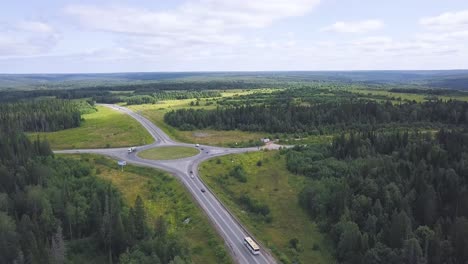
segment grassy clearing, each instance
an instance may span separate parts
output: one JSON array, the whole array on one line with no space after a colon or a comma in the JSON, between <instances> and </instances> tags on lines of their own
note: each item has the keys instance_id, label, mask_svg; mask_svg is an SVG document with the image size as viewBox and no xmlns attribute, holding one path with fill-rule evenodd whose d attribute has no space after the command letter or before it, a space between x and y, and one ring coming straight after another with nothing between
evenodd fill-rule
<instances>
[{"instance_id":1,"label":"grassy clearing","mask_svg":"<svg viewBox=\"0 0 468 264\"><path fill-rule=\"evenodd\" d=\"M206 106L206 100L210 101L212 99L202 99L200 102L200 106L190 106L191 99L185 99L183 100L172 100L162 101L156 104L137 105L127 106L131 109L141 114L146 117L159 127L172 138L180 142L195 143L219 146L226 146L240 142L252 140L258 140L266 135L265 133L238 131L239 130L229 131L209 130L209 129L189 131L181 131L169 125L164 122L164 114L168 111L191 107L197 109L214 109L216 108L215 104Z\"/></svg>"},{"instance_id":2,"label":"grassy clearing","mask_svg":"<svg viewBox=\"0 0 468 264\"><path fill-rule=\"evenodd\" d=\"M47 138L53 149L93 148L116 147L122 147L127 146L148 144L154 141L150 134L135 120L126 114L101 106L97 106L98 112L83 115L84 120L80 127L55 132L39 133L29 133L30 138L40 137Z\"/></svg>"},{"instance_id":3,"label":"grassy clearing","mask_svg":"<svg viewBox=\"0 0 468 264\"><path fill-rule=\"evenodd\" d=\"M333 263L333 258L330 253L331 246L318 229L316 225L298 205L297 195L308 180L306 177L294 175L286 170L285 158L276 151L268 151L226 156L209 160L201 164L200 175L208 185L217 195L263 244L267 245L280 260L287 263ZM272 219L269 223L258 216L245 210L239 202L239 198L242 194L246 194L252 199L269 206ZM243 183L233 177L226 176L236 165L242 165L247 175L247 181ZM301 250L295 250L290 246L289 241L294 238L298 239ZM257 165L258 160L262 162L261 166Z\"/></svg>"},{"instance_id":4,"label":"grassy clearing","mask_svg":"<svg viewBox=\"0 0 468 264\"><path fill-rule=\"evenodd\" d=\"M176 146L174 147L159 147L146 150L142 151L137 154L142 158L154 160L167 160L184 158L193 156L198 154L199 150L195 148L187 147Z\"/></svg>"},{"instance_id":5,"label":"grassy clearing","mask_svg":"<svg viewBox=\"0 0 468 264\"><path fill-rule=\"evenodd\" d=\"M408 100L412 101L421 102L426 101L426 99L427 95L421 94L398 93L395 93L384 90L366 89L352 89L349 91L361 94L364 98L366 95L379 96L385 96L389 98L389 99L393 97L393 98L398 99L396 98L401 98L401 100Z\"/></svg>"},{"instance_id":6,"label":"grassy clearing","mask_svg":"<svg viewBox=\"0 0 468 264\"><path fill-rule=\"evenodd\" d=\"M183 131L178 131L178 137L183 139L183 141L191 143L196 143L208 145L223 146L230 146L233 144L253 140L255 141L261 138L265 137L266 133L254 132L249 132L236 130L226 131L203 129L205 130Z\"/></svg>"},{"instance_id":7,"label":"grassy clearing","mask_svg":"<svg viewBox=\"0 0 468 264\"><path fill-rule=\"evenodd\" d=\"M258 93L271 93L275 91L280 91L285 89L277 88L262 88L264 89L260 89L242 90L228 90L221 92L222 97L235 97L244 95L248 95Z\"/></svg>"},{"instance_id":8,"label":"grassy clearing","mask_svg":"<svg viewBox=\"0 0 468 264\"><path fill-rule=\"evenodd\" d=\"M282 138L279 139L279 144L290 145L314 144L318 144L331 143L333 140L334 135L330 134L331 135L312 135L303 137L295 138L288 137Z\"/></svg>"},{"instance_id":9,"label":"grassy clearing","mask_svg":"<svg viewBox=\"0 0 468 264\"><path fill-rule=\"evenodd\" d=\"M191 200L190 196L184 188L176 179L164 172L154 169L134 166L130 165L125 167L123 172L119 170L116 161L97 155L84 154L82 155L68 155L74 158L84 160L94 165L98 177L110 181L122 194L126 205L133 206L137 195L141 196L145 204L149 226L152 226L156 218L162 215L170 224L169 231L185 238L190 249L193 263L232 263L222 240L215 232L206 216L202 213L200 208ZM189 217L191 222L184 224L183 221Z\"/></svg>"},{"instance_id":10,"label":"grassy clearing","mask_svg":"<svg viewBox=\"0 0 468 264\"><path fill-rule=\"evenodd\" d=\"M385 96L389 98L393 98L396 99L401 98L402 101L406 100L419 102L423 102L427 101L427 98L437 98L443 100L450 100L450 99L462 101L468 101L468 96L438 96L422 94L400 93L391 92L386 90L364 89L350 89L349 91L360 94L364 97L369 94L375 96ZM397 100L393 100L391 101L398 102Z\"/></svg>"}]
</instances>

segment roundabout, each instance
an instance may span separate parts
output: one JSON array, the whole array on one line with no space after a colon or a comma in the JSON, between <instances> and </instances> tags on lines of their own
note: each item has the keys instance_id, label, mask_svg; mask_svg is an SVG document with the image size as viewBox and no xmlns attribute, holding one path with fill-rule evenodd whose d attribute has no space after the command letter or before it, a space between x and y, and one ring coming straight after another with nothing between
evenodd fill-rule
<instances>
[{"instance_id":1,"label":"roundabout","mask_svg":"<svg viewBox=\"0 0 468 264\"><path fill-rule=\"evenodd\" d=\"M204 182L199 178L198 171L198 167L200 163L208 159L229 154L234 154L255 151L259 151L259 147L243 148L227 148L177 142L173 140L158 127L154 125L151 121L127 108L116 105L100 104L112 109L120 111L129 115L138 121L154 138L155 142L150 145L131 147L131 149L125 148L83 149L75 149L54 151L54 153L71 154L89 153L105 155L126 163L160 169L170 173L174 176L178 178L191 194L194 199L205 212L224 240L230 252L236 263L249 263L262 264L277 263L270 251L264 248L259 255L254 255L244 246L244 237L253 237L237 219L228 210L206 186Z\"/></svg>"}]
</instances>

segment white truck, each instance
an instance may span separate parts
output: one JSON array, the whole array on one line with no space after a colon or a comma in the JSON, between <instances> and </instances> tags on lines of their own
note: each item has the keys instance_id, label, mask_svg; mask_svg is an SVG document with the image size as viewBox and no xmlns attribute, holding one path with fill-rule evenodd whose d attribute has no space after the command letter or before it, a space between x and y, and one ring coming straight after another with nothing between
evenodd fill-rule
<instances>
[{"instance_id":1,"label":"white truck","mask_svg":"<svg viewBox=\"0 0 468 264\"><path fill-rule=\"evenodd\" d=\"M135 151L136 151L136 147L130 147L132 148L128 148L128 154L130 154Z\"/></svg>"}]
</instances>

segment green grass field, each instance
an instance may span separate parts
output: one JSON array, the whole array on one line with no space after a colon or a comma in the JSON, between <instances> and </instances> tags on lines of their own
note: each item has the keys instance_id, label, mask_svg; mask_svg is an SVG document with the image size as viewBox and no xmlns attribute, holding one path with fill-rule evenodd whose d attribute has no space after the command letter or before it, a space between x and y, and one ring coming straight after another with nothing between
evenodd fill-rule
<instances>
[{"instance_id":1,"label":"green grass field","mask_svg":"<svg viewBox=\"0 0 468 264\"><path fill-rule=\"evenodd\" d=\"M47 138L53 149L93 148L119 147L148 144L154 141L150 134L135 120L126 114L101 106L97 106L98 112L83 115L84 120L80 127L55 132L39 133L28 133L29 137L33 139L39 135L42 138Z\"/></svg>"},{"instance_id":2,"label":"green grass field","mask_svg":"<svg viewBox=\"0 0 468 264\"><path fill-rule=\"evenodd\" d=\"M201 99L201 106L189 106L193 99L185 99L183 100L169 100L160 102L156 104L132 105L128 107L146 117L159 127L172 138L178 141L195 144L196 143L217 146L227 146L239 142L243 142L251 140L257 140L268 135L264 133L240 131L236 130L230 131L208 130L210 129L188 131L181 131L169 125L164 122L164 114L168 111L191 107L197 109L212 109L216 108L215 104L206 106L206 99ZM240 93L223 93L223 95L227 96Z\"/></svg>"},{"instance_id":3,"label":"green grass field","mask_svg":"<svg viewBox=\"0 0 468 264\"><path fill-rule=\"evenodd\" d=\"M401 98L401 100L407 100L411 101L422 102L427 101L428 97L441 99L442 100L451 100L468 101L468 96L437 96L422 94L400 93L391 92L386 90L366 89L349 89L350 92L361 94L364 99L367 95L380 96L384 96L390 98ZM398 102L397 100L393 100L391 101Z\"/></svg>"},{"instance_id":4,"label":"green grass field","mask_svg":"<svg viewBox=\"0 0 468 264\"><path fill-rule=\"evenodd\" d=\"M178 159L182 158L189 157L199 154L199 150L195 148L187 147L175 146L173 147L160 147L148 149L138 153L138 155L142 158L154 160L167 160Z\"/></svg>"},{"instance_id":5,"label":"green grass field","mask_svg":"<svg viewBox=\"0 0 468 264\"><path fill-rule=\"evenodd\" d=\"M232 263L222 240L217 234L207 218L191 198L191 197L181 184L173 177L164 172L154 169L134 166L130 165L125 167L123 173L118 167L115 160L96 155L85 154L81 155L66 155L69 157L84 160L94 165L98 177L110 181L123 195L124 203L128 206L133 206L137 195L141 196L144 202L147 213L147 219L149 226L152 226L156 218L162 215L170 224L169 231L185 238L190 249L193 263ZM183 221L189 217L191 222L184 224Z\"/></svg>"},{"instance_id":6,"label":"green grass field","mask_svg":"<svg viewBox=\"0 0 468 264\"><path fill-rule=\"evenodd\" d=\"M254 236L271 249L278 259L285 263L333 263L334 260L330 253L331 246L318 229L315 223L311 221L305 211L299 207L297 195L308 180L306 177L292 174L286 170L285 158L276 151L268 151L226 156L209 160L201 164L200 171L201 177L231 211L244 223ZM247 194L250 198L267 205L270 209L272 219L270 223L260 219L257 215L249 212L238 203L238 197L242 194ZM242 165L247 175L247 182L243 183L233 177L222 177L237 165ZM298 239L301 250L294 249L289 245L289 241L294 238ZM256 165L258 161L262 161L261 166Z\"/></svg>"}]
</instances>

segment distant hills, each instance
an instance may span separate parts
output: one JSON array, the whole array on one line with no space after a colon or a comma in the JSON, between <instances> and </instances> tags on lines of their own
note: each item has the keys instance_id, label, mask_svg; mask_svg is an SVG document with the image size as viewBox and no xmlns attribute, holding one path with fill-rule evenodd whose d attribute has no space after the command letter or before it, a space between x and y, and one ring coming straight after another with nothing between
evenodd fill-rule
<instances>
[{"instance_id":1,"label":"distant hills","mask_svg":"<svg viewBox=\"0 0 468 264\"><path fill-rule=\"evenodd\" d=\"M152 72L130 73L64 74L0 74L0 90L13 89L29 90L34 89L64 89L125 84L184 81L217 81L221 80L271 82L296 82L329 81L344 83L361 83L379 85L389 84L400 85L411 85L428 88L441 88L463 90L468 90L468 70L436 70L432 71L296 71L274 72Z\"/></svg>"}]
</instances>

